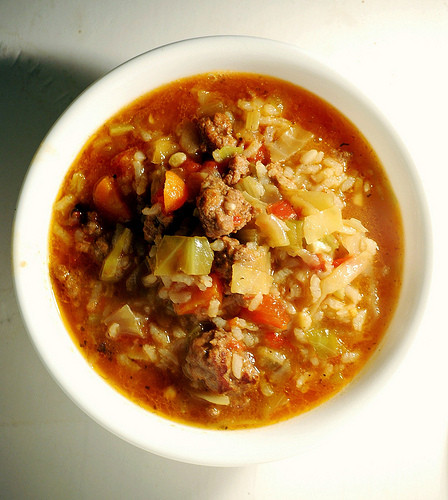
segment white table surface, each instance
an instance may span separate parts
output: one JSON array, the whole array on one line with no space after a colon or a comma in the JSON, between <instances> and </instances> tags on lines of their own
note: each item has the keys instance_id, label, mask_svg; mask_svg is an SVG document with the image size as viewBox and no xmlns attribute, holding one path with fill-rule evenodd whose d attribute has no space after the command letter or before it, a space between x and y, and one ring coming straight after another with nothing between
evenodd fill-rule
<instances>
[{"instance_id":1,"label":"white table surface","mask_svg":"<svg viewBox=\"0 0 448 500\"><path fill-rule=\"evenodd\" d=\"M448 498L448 386L447 266L448 164L446 150L448 139L448 1L438 0L225 0L139 0L125 1L61 0L0 0L0 498L11 499L273 499L330 499L435 500ZM11 228L18 191L35 149L57 116L88 84L116 65L146 50L175 40L211 34L248 34L293 42L355 83L380 108L400 134L415 162L428 199L434 233L434 272L425 313L408 353L385 387L348 420L317 439L314 445L281 462L238 468L209 468L173 462L136 449L94 423L65 396L43 367L28 338L15 301L10 265Z\"/></svg>"}]
</instances>

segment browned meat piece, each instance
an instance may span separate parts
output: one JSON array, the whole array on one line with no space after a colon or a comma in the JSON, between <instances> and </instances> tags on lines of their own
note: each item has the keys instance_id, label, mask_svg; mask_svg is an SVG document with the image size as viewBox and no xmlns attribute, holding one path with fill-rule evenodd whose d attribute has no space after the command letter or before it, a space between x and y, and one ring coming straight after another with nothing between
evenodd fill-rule
<instances>
[{"instance_id":1,"label":"browned meat piece","mask_svg":"<svg viewBox=\"0 0 448 500\"><path fill-rule=\"evenodd\" d=\"M163 214L160 205L155 205L150 209L150 213L144 214L145 216L143 230L145 240L149 243L159 242L163 235L166 229L173 220L173 216L167 216Z\"/></svg>"},{"instance_id":2,"label":"browned meat piece","mask_svg":"<svg viewBox=\"0 0 448 500\"><path fill-rule=\"evenodd\" d=\"M83 278L80 271L75 269L69 270L64 264L59 264L51 267L53 278L61 284L62 296L64 302L70 303L75 307L79 307L82 299L83 290L82 286Z\"/></svg>"},{"instance_id":3,"label":"browned meat piece","mask_svg":"<svg viewBox=\"0 0 448 500\"><path fill-rule=\"evenodd\" d=\"M198 120L198 127L202 138L205 143L205 147L201 148L204 150L208 150L212 151L216 149L219 149L225 146L237 146L237 140L233 135L233 127L230 119L225 113L216 113L213 118L213 120L209 117L203 117Z\"/></svg>"},{"instance_id":4,"label":"browned meat piece","mask_svg":"<svg viewBox=\"0 0 448 500\"><path fill-rule=\"evenodd\" d=\"M280 163L276 162L266 165L268 176L273 180L277 187L288 189L297 189L297 186L289 179L284 175L284 170Z\"/></svg>"},{"instance_id":5,"label":"browned meat piece","mask_svg":"<svg viewBox=\"0 0 448 500\"><path fill-rule=\"evenodd\" d=\"M228 167L228 171L224 178L224 182L230 186L237 184L241 178L246 176L249 172L249 162L246 157L240 154L238 154L230 159Z\"/></svg>"},{"instance_id":6,"label":"browned meat piece","mask_svg":"<svg viewBox=\"0 0 448 500\"><path fill-rule=\"evenodd\" d=\"M200 193L197 199L197 206L200 220L208 237L213 238L217 238L221 236L228 235L244 227L252 218L253 214L253 210L251 206L245 199L241 192L225 184L220 177L210 175L202 182Z\"/></svg>"},{"instance_id":7,"label":"browned meat piece","mask_svg":"<svg viewBox=\"0 0 448 500\"><path fill-rule=\"evenodd\" d=\"M156 216L146 216L144 222L143 231L145 240L150 243L154 243L156 239L160 238L164 231L164 226L161 224Z\"/></svg>"},{"instance_id":8,"label":"browned meat piece","mask_svg":"<svg viewBox=\"0 0 448 500\"><path fill-rule=\"evenodd\" d=\"M250 262L255 260L259 257L259 253L257 249L240 243L237 239L226 236L220 238L223 248L214 252L213 270L223 277L224 291L226 294L230 293L230 283L232 276L232 265L236 262Z\"/></svg>"},{"instance_id":9,"label":"browned meat piece","mask_svg":"<svg viewBox=\"0 0 448 500\"><path fill-rule=\"evenodd\" d=\"M223 250L215 251L214 255L213 266L213 270L217 273L224 278L224 283L227 284L229 283L232 277L233 256L238 247L242 246L237 239L226 236L224 236L220 239L223 245Z\"/></svg>"},{"instance_id":10,"label":"browned meat piece","mask_svg":"<svg viewBox=\"0 0 448 500\"><path fill-rule=\"evenodd\" d=\"M252 384L258 381L259 373L254 363L254 359L251 354L239 345L230 333L218 329L206 332L197 337L191 342L183 367L184 374L190 380L193 387L199 390L206 390L217 393L222 393L236 389L242 384ZM235 355L237 359L233 360Z\"/></svg>"},{"instance_id":11,"label":"browned meat piece","mask_svg":"<svg viewBox=\"0 0 448 500\"><path fill-rule=\"evenodd\" d=\"M68 219L68 226L75 227L79 227L76 233L75 244L75 249L79 252L89 254L98 265L102 262L109 251L109 244L106 237L100 217L96 211L89 210L88 206L78 204L73 209Z\"/></svg>"}]
</instances>

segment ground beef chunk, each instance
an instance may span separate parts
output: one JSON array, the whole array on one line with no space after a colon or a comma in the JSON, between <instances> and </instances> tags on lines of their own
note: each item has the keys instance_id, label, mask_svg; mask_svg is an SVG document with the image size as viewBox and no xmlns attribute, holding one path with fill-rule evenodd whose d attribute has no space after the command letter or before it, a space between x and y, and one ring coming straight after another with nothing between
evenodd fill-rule
<instances>
[{"instance_id":1,"label":"ground beef chunk","mask_svg":"<svg viewBox=\"0 0 448 500\"><path fill-rule=\"evenodd\" d=\"M285 176L284 169L279 162L273 162L266 165L268 177L272 179L274 183L277 187L288 189L297 189L297 186L292 180Z\"/></svg>"},{"instance_id":2,"label":"ground beef chunk","mask_svg":"<svg viewBox=\"0 0 448 500\"><path fill-rule=\"evenodd\" d=\"M73 209L68 219L68 226L80 228L75 231L75 250L81 253L88 254L97 264L101 264L104 259L109 252L110 246L105 233L101 219L97 212L89 209L86 205L77 204Z\"/></svg>"},{"instance_id":3,"label":"ground beef chunk","mask_svg":"<svg viewBox=\"0 0 448 500\"><path fill-rule=\"evenodd\" d=\"M233 255L238 248L242 246L238 240L227 236L223 236L220 240L220 246L222 246L222 249L214 252L213 269L216 272L223 278L223 283L230 283L232 276Z\"/></svg>"},{"instance_id":4,"label":"ground beef chunk","mask_svg":"<svg viewBox=\"0 0 448 500\"><path fill-rule=\"evenodd\" d=\"M205 151L212 151L216 149L219 149L225 146L237 146L237 140L233 135L233 127L231 119L226 114L217 112L213 117L213 121L210 117L203 117L198 120L198 127L203 143L202 149Z\"/></svg>"},{"instance_id":5,"label":"ground beef chunk","mask_svg":"<svg viewBox=\"0 0 448 500\"><path fill-rule=\"evenodd\" d=\"M149 243L159 243L168 226L170 225L173 219L173 216L168 216L163 214L160 204L155 204L145 214L145 208L143 212L145 218L144 219L143 229L144 239Z\"/></svg>"},{"instance_id":6,"label":"ground beef chunk","mask_svg":"<svg viewBox=\"0 0 448 500\"><path fill-rule=\"evenodd\" d=\"M75 307L79 307L81 303L83 294L83 286L82 288L83 279L81 271L75 269L69 270L64 264L59 264L52 267L51 271L54 279L58 281L61 285L62 295L62 300L65 302L70 303Z\"/></svg>"},{"instance_id":7,"label":"ground beef chunk","mask_svg":"<svg viewBox=\"0 0 448 500\"><path fill-rule=\"evenodd\" d=\"M214 253L213 270L223 278L224 288L224 292L229 295L230 291L230 284L232 277L232 267L235 262L252 262L260 257L258 248L250 246L252 245L241 244L237 239L226 236L221 237L219 240L218 249ZM219 249L220 245L223 249Z\"/></svg>"},{"instance_id":8,"label":"ground beef chunk","mask_svg":"<svg viewBox=\"0 0 448 500\"><path fill-rule=\"evenodd\" d=\"M225 184L220 177L210 175L203 181L197 201L197 208L199 213L199 217L207 236L211 238L217 238L221 236L228 235L243 228L253 217L253 210L251 206L245 199L241 192Z\"/></svg>"},{"instance_id":9,"label":"ground beef chunk","mask_svg":"<svg viewBox=\"0 0 448 500\"><path fill-rule=\"evenodd\" d=\"M229 160L228 171L224 178L224 182L230 186L237 184L241 178L246 176L249 172L249 162L246 157L241 154L237 154Z\"/></svg>"},{"instance_id":10,"label":"ground beef chunk","mask_svg":"<svg viewBox=\"0 0 448 500\"><path fill-rule=\"evenodd\" d=\"M190 380L193 387L199 390L206 390L217 393L223 393L231 390L235 390L243 384L253 384L258 381L259 373L255 365L253 356L236 342L232 335L220 329L203 332L190 343L183 367L183 371L186 377Z\"/></svg>"}]
</instances>

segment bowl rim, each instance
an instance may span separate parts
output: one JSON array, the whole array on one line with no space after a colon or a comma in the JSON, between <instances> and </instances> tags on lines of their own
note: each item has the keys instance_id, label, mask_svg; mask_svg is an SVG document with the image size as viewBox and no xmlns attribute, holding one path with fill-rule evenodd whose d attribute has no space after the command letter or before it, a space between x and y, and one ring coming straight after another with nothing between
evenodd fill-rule
<instances>
[{"instance_id":1,"label":"bowl rim","mask_svg":"<svg viewBox=\"0 0 448 500\"><path fill-rule=\"evenodd\" d=\"M391 376L410 346L422 316L429 288L432 260L432 243L429 213L415 166L401 139L377 107L347 80L295 45L265 38L237 35L216 35L176 41L147 51L119 65L85 89L60 116L46 135L32 160L21 189L13 225L12 252L15 291L25 325L36 351L49 372L70 399L95 421L119 437L145 450L170 459L201 465L236 466L267 462L290 456L313 445L313 440L331 427L347 413L346 400L354 399L348 406L353 408L365 401ZM66 331L64 338L56 338L47 325L52 323L60 334L64 329L51 288L43 239L31 222L37 188L45 194L47 187L43 185L42 164L54 164L56 156L69 157L59 149L74 137L71 156L79 151L88 138L104 121L104 113L109 109L108 118L143 94L128 96L130 75L148 72L148 67L159 69L194 52L196 61L188 60L188 72L182 67L164 70L175 76L168 79L154 77L146 92L170 81L200 73L243 67L249 72L269 74L291 81L300 77L306 80L305 88L316 86L318 90L310 90L331 103L357 125L366 122L366 129L360 130L370 141L375 133L384 138L387 154L400 162L407 176L406 182L414 197L413 223L419 236L409 240L405 228L405 266L412 247L414 261L424 262L420 272L412 274L410 280L403 282L406 293L400 300L395 316L402 307L407 334L389 339L388 335L361 372L345 389L315 409L292 419L265 427L243 430L223 431L199 428L171 421L138 407L106 383L88 364ZM81 133L73 129L73 124L93 116L89 105L93 98L104 111L97 113L86 131ZM213 48L220 65L205 71L196 71L212 60ZM49 340L63 353L63 359L55 359ZM107 100L111 94L119 97L114 109ZM123 428L122 420L132 421L133 428ZM79 377L74 381L69 377L70 370L75 370ZM342 99L339 103L327 98L330 94ZM70 164L64 162L64 176ZM349 102L350 113L343 107ZM49 238L47 224L45 242ZM57 191L50 200L52 206ZM255 70L266 66L267 71ZM376 363L381 370L373 370ZM33 237L39 241L37 248Z\"/></svg>"}]
</instances>

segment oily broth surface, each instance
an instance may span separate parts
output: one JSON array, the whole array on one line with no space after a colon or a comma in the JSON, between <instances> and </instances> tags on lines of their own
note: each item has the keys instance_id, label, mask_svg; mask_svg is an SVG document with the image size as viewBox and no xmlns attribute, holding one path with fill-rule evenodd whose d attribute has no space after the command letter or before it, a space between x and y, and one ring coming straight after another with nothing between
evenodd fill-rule
<instances>
[{"instance_id":1,"label":"oily broth surface","mask_svg":"<svg viewBox=\"0 0 448 500\"><path fill-rule=\"evenodd\" d=\"M73 172L83 172L87 180L80 202L90 204L93 189L98 180L109 172L111 159L121 151L134 146L142 150L147 147L144 139L132 133L120 135L109 140L109 126L118 123L145 127L150 120L152 127L162 130L164 135L174 134L179 123L196 115L198 107L197 89L220 94L225 106L233 106L238 99L248 99L255 95L262 98L275 95L283 102L285 117L314 133L314 143L309 146L326 152L335 149L350 154L351 168L357 171L373 188L364 207L346 206L343 217L356 217L364 223L381 250L376 255L375 269L377 273L387 268L387 275L379 277L377 304L380 315L365 328L363 338L354 341L352 347L360 352L359 360L346 366L343 378L329 381L323 374L306 394L297 390L293 379L284 384L282 393L272 397L267 410L266 399L259 391L252 393L250 403L218 408L219 418L210 405L189 395L184 381L176 379L170 372L155 370L149 362L140 370L125 369L117 360L117 354L126 351L135 339L130 336L114 344L105 338L105 327L101 324L90 324L85 307L74 308L64 289L53 279L54 291L68 330L90 364L122 394L146 408L169 418L199 426L223 428L236 428L265 425L302 413L321 403L343 388L361 369L383 336L395 308L400 288L403 256L403 239L400 213L388 181L375 153L356 128L334 108L314 95L294 85L269 77L245 74L220 73L209 75L201 75L168 84L140 98L113 117L93 136L80 153L67 175L58 196L60 200L68 190ZM50 254L52 262L62 262L70 269L82 269L86 280L97 279L98 268L77 252L65 252L57 237L50 235ZM118 307L127 295L124 287L117 286L113 294L105 299ZM168 330L173 324L172 317L160 308L159 323ZM167 397L168 387L176 387L176 398ZM137 301L147 300L143 290ZM284 348L294 357L293 346ZM283 404L286 397L289 403Z\"/></svg>"}]
</instances>

